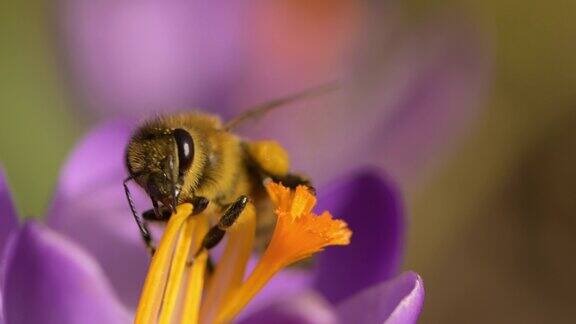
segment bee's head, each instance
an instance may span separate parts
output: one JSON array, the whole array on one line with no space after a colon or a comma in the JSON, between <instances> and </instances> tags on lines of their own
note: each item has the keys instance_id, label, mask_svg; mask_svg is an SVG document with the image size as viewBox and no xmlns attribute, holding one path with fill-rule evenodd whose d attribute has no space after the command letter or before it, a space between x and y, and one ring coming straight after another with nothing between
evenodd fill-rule
<instances>
[{"instance_id":1,"label":"bee's head","mask_svg":"<svg viewBox=\"0 0 576 324\"><path fill-rule=\"evenodd\" d=\"M160 204L174 210L182 187L184 175L189 170L194 158L194 142L189 132L181 128L173 129L168 129L149 127L143 127L132 137L126 151L126 164L131 178L144 188L154 204L156 210Z\"/></svg>"}]
</instances>

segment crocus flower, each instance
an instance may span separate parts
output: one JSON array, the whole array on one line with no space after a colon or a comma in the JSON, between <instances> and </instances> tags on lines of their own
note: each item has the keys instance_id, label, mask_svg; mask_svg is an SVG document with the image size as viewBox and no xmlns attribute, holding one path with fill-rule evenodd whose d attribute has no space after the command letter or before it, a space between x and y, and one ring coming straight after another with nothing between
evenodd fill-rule
<instances>
[{"instance_id":1,"label":"crocus flower","mask_svg":"<svg viewBox=\"0 0 576 324\"><path fill-rule=\"evenodd\" d=\"M361 166L368 164L383 169L404 184L414 182L438 160L439 150L452 144L476 114L490 77L491 51L482 33L464 13L456 12L435 16L418 26L408 26L401 21L397 2L365 1L236 1L232 3L182 0L156 1L114 1L62 0L58 12L64 57L74 93L82 105L103 117L117 115L141 117L151 113L198 108L230 117L251 106L333 80L343 80L343 88L339 93L304 102L271 114L259 125L252 124L246 129L252 136L274 138L286 146L294 158L295 167L314 175L317 184L324 184ZM332 161L329 165L317 163L317 155Z\"/></svg>"},{"instance_id":2,"label":"crocus flower","mask_svg":"<svg viewBox=\"0 0 576 324\"><path fill-rule=\"evenodd\" d=\"M175 321L183 323L227 323L234 319L238 314L277 273L288 266L311 256L329 246L336 245L348 245L352 234L345 221L333 219L329 212L325 210L320 216L311 212L316 203L316 197L304 186L298 186L294 191L280 184L267 182L265 186L269 196L274 205L277 218L274 231L268 246L246 279L242 280L256 234L256 208L250 203L229 230L229 237L224 251L216 265L216 270L209 280L205 280L205 273L207 262L207 254L205 250L198 251L203 237L209 231L208 220L210 212L205 211L196 217L190 217L193 207L189 204L182 204L169 221L158 250L151 263L136 316L136 323L171 323ZM190 254L195 257L187 265Z\"/></svg>"},{"instance_id":3,"label":"crocus flower","mask_svg":"<svg viewBox=\"0 0 576 324\"><path fill-rule=\"evenodd\" d=\"M148 266L149 259L124 198L121 183L125 171L122 163L124 146L130 133L131 125L117 122L107 124L90 133L76 148L63 169L45 225L31 219L19 226L4 178L0 178L0 216L3 224L0 241L4 246L4 256L1 260L2 277L3 319L5 323L129 323L133 316ZM290 269L280 272L250 303L237 320L253 323L275 321L326 323L340 319L345 322L357 319L364 322L383 321L410 323L416 321L423 302L423 285L417 274L410 272L398 275L404 237L404 222L400 196L393 184L375 171L363 171L338 182L332 187L319 188L319 208L344 218L355 234L350 246L340 249L334 248L319 254L317 266L307 270ZM143 207L146 200L136 196L136 203Z\"/></svg>"}]
</instances>

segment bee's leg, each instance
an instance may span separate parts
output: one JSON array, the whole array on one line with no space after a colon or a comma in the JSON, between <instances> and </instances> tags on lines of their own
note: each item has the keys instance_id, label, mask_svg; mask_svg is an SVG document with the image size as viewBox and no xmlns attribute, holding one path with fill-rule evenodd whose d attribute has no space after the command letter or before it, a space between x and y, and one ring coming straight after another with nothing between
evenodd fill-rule
<instances>
[{"instance_id":1,"label":"bee's leg","mask_svg":"<svg viewBox=\"0 0 576 324\"><path fill-rule=\"evenodd\" d=\"M207 207L209 203L209 201L206 197L196 196L192 198L190 202L194 207L193 211L193 215L196 215L204 211Z\"/></svg>"},{"instance_id":2,"label":"bee's leg","mask_svg":"<svg viewBox=\"0 0 576 324\"><path fill-rule=\"evenodd\" d=\"M249 201L248 196L241 196L233 203L228 207L216 225L212 227L204 237L201 246L196 254L197 255L204 249L208 250L216 246L222 239L226 231L229 227L233 225L248 203Z\"/></svg>"},{"instance_id":3,"label":"bee's leg","mask_svg":"<svg viewBox=\"0 0 576 324\"><path fill-rule=\"evenodd\" d=\"M146 220L155 222L159 221L161 222L165 222L169 220L173 212L168 208L159 208L159 217L156 213L154 209L148 210L142 214L143 218ZM208 199L204 197L197 196L189 200L184 201L184 203L190 203L194 206L193 215L199 214L206 209L209 203Z\"/></svg>"},{"instance_id":4,"label":"bee's leg","mask_svg":"<svg viewBox=\"0 0 576 324\"><path fill-rule=\"evenodd\" d=\"M151 209L146 211L142 214L143 219L154 222L164 222L168 221L172 213L169 209L161 209L159 213L160 217L157 216L155 211L153 210L155 209Z\"/></svg>"},{"instance_id":5,"label":"bee's leg","mask_svg":"<svg viewBox=\"0 0 576 324\"><path fill-rule=\"evenodd\" d=\"M148 210L142 213L142 218L145 220L141 223L145 229L146 234L143 233L142 236L149 252L152 257L156 251L156 247L154 241L148 228L148 222L167 222L170 218L172 213L170 209L164 208L160 208L158 213L153 209Z\"/></svg>"},{"instance_id":6,"label":"bee's leg","mask_svg":"<svg viewBox=\"0 0 576 324\"><path fill-rule=\"evenodd\" d=\"M151 256L155 253L156 249L154 242L147 224L147 221L156 222L167 222L170 218L173 212L168 208L158 208L158 213L153 209L148 210L141 214L144 221L141 222L142 225L141 230L141 235ZM201 197L194 197L190 202L194 207L193 215L200 213L205 210L209 202L207 198Z\"/></svg>"},{"instance_id":7,"label":"bee's leg","mask_svg":"<svg viewBox=\"0 0 576 324\"><path fill-rule=\"evenodd\" d=\"M299 174L289 173L283 176L270 176L273 181L282 183L285 186L293 189L300 185L304 185L315 195L317 190L312 186L311 181L307 178Z\"/></svg>"}]
</instances>

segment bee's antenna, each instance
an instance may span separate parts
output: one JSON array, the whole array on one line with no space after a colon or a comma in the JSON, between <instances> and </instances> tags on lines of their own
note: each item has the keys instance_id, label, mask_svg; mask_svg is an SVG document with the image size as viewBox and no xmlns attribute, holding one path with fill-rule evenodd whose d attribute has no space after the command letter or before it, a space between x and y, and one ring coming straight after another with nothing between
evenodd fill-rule
<instances>
[{"instance_id":1,"label":"bee's antenna","mask_svg":"<svg viewBox=\"0 0 576 324\"><path fill-rule=\"evenodd\" d=\"M134 176L130 176L123 181L123 185L126 197L129 204L131 210L134 215L138 214L137 213L130 191L127 184L130 181L134 179Z\"/></svg>"},{"instance_id":2,"label":"bee's antenna","mask_svg":"<svg viewBox=\"0 0 576 324\"><path fill-rule=\"evenodd\" d=\"M135 178L138 175L131 175L123 181L124 190L126 195L127 200L134 218L140 230L143 235L149 235L149 232L142 219L137 212L134 202L130 193L129 187L128 187L127 183Z\"/></svg>"},{"instance_id":3,"label":"bee's antenna","mask_svg":"<svg viewBox=\"0 0 576 324\"><path fill-rule=\"evenodd\" d=\"M322 85L307 89L303 91L267 102L258 106L251 108L227 122L222 129L228 131L234 128L246 120L259 117L278 107L303 99L311 98L317 96L331 92L340 89L340 82L336 81L328 83Z\"/></svg>"}]
</instances>

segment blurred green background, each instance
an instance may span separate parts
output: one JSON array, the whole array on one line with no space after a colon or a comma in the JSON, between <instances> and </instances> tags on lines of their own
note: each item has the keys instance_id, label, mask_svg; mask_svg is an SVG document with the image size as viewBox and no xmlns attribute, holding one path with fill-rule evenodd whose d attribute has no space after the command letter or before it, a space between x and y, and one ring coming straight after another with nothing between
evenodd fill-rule
<instances>
[{"instance_id":1,"label":"blurred green background","mask_svg":"<svg viewBox=\"0 0 576 324\"><path fill-rule=\"evenodd\" d=\"M562 322L575 317L572 275L576 270L574 258L576 229L574 218L576 148L576 106L576 1L424 1L414 0L405 2L407 19L419 20L429 12L451 6L464 7L478 16L494 39L496 74L489 103L471 133L424 186L406 188L411 218L411 224L406 267L422 273L428 294L422 322ZM66 94L63 77L58 72L58 50L49 3L35 0L25 1L5 0L0 6L0 59L1 75L0 160L5 169L20 211L25 217L42 215L56 180L59 168L76 140L90 125L74 110L72 101Z\"/></svg>"},{"instance_id":2,"label":"blurred green background","mask_svg":"<svg viewBox=\"0 0 576 324\"><path fill-rule=\"evenodd\" d=\"M0 8L0 28L1 38L0 65L1 69L0 80L1 88L0 103L2 111L0 122L0 158L14 193L14 197L22 215L31 216L41 215L45 208L56 180L59 168L76 139L83 130L67 105L61 77L58 73L55 38L50 17L51 9L45 1L2 1Z\"/></svg>"}]
</instances>

